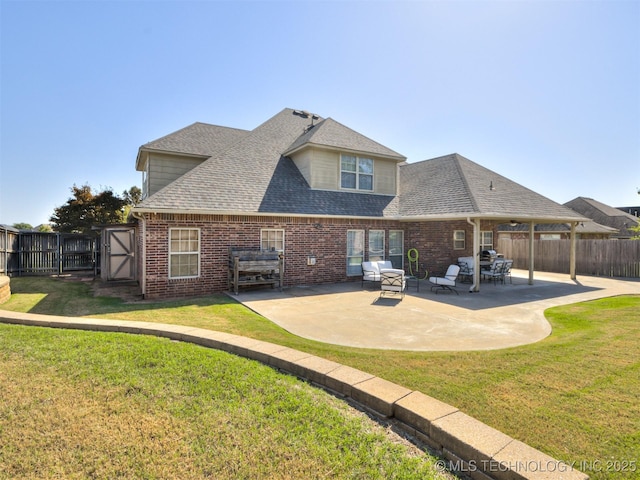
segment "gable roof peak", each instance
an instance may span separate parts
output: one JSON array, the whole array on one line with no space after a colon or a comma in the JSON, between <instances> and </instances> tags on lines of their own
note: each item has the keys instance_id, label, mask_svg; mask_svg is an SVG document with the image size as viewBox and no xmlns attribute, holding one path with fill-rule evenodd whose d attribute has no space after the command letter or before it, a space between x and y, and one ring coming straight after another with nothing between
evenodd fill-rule
<instances>
[{"instance_id":1,"label":"gable roof peak","mask_svg":"<svg viewBox=\"0 0 640 480\"><path fill-rule=\"evenodd\" d=\"M304 133L293 142L283 153L284 157L292 154L296 151L305 147L313 145L337 150L357 152L389 158L393 158L402 161L406 160L406 157L340 123L330 117L323 119L318 116L319 122L308 126Z\"/></svg>"}]
</instances>

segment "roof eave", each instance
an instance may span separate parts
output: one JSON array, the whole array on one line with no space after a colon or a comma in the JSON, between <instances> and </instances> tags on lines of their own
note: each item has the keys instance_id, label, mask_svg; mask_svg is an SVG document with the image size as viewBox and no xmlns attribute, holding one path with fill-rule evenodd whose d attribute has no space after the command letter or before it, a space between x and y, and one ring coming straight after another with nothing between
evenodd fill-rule
<instances>
[{"instance_id":1,"label":"roof eave","mask_svg":"<svg viewBox=\"0 0 640 480\"><path fill-rule=\"evenodd\" d=\"M198 154L182 152L167 150L159 149L155 149L142 146L139 149L138 154L136 158L136 171L144 171L144 165L148 159L149 154L154 153L172 155L178 155L182 157L198 158L203 160L207 159L211 157L211 155L203 154Z\"/></svg>"},{"instance_id":2,"label":"roof eave","mask_svg":"<svg viewBox=\"0 0 640 480\"><path fill-rule=\"evenodd\" d=\"M511 214L511 215L487 213L483 214L479 213L463 213L449 213L421 215L411 215L401 216L399 220L406 221L436 221L476 219L490 221L498 221L508 223L532 223L536 224L541 223L576 223L588 221L589 219L585 217L544 216L534 216Z\"/></svg>"},{"instance_id":3,"label":"roof eave","mask_svg":"<svg viewBox=\"0 0 640 480\"><path fill-rule=\"evenodd\" d=\"M412 221L438 221L457 220L478 219L482 220L510 222L514 220L520 223L575 223L588 221L588 218L572 217L537 217L526 218L522 216L504 216L476 214L444 214L409 216L373 216L339 215L319 213L262 212L235 210L191 209L159 208L135 207L132 212L140 213L163 214L210 215L250 216L267 217L280 216L302 218L326 218L349 219L383 220L407 222Z\"/></svg>"},{"instance_id":4,"label":"roof eave","mask_svg":"<svg viewBox=\"0 0 640 480\"><path fill-rule=\"evenodd\" d=\"M399 220L395 217L367 216L340 215L316 213L312 214L308 213L268 212L243 211L239 210L223 210L201 209L177 209L167 208L165 209L157 208L136 207L130 211L134 213L169 214L200 215L217 215L240 216L274 217L315 218L357 219L376 220Z\"/></svg>"},{"instance_id":5,"label":"roof eave","mask_svg":"<svg viewBox=\"0 0 640 480\"><path fill-rule=\"evenodd\" d=\"M297 147L283 152L283 156L290 156L295 153L310 147L316 148L329 151L354 153L357 154L364 154L374 156L378 158L381 158L393 160L399 163L407 161L407 157L399 155L385 155L361 150L357 150L345 147L338 147L311 142L307 142Z\"/></svg>"}]
</instances>

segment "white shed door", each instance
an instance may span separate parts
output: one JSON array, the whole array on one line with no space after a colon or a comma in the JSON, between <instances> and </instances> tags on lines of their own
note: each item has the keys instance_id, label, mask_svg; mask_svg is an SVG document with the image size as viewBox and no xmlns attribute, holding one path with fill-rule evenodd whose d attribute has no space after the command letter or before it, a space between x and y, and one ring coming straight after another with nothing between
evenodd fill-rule
<instances>
[{"instance_id":1,"label":"white shed door","mask_svg":"<svg viewBox=\"0 0 640 480\"><path fill-rule=\"evenodd\" d=\"M108 271L107 274L107 280L136 280L135 269L136 265L135 258L135 231L131 228L125 229L111 229L107 230L106 253L108 257L106 263Z\"/></svg>"}]
</instances>

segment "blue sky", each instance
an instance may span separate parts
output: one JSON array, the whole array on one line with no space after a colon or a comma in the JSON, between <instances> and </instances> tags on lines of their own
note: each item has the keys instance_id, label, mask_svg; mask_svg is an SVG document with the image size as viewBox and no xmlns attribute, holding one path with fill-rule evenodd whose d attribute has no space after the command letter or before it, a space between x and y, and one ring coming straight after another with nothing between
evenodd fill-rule
<instances>
[{"instance_id":1,"label":"blue sky","mask_svg":"<svg viewBox=\"0 0 640 480\"><path fill-rule=\"evenodd\" d=\"M96 191L111 187L117 194L142 181L134 167L139 146L197 121L251 130L286 107L307 110L333 119L403 154L412 162L456 152L561 204L583 195L613 206L640 205L636 188L640 186L640 1L335 1L259 2L237 1L0 1L1 30L0 223L43 223L71 197L70 187L89 183Z\"/></svg>"}]
</instances>

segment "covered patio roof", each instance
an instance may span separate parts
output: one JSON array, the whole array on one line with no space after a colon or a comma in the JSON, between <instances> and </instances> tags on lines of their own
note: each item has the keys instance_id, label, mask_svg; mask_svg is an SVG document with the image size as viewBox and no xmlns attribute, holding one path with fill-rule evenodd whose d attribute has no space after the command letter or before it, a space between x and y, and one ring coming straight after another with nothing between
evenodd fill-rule
<instances>
[{"instance_id":1,"label":"covered patio roof","mask_svg":"<svg viewBox=\"0 0 640 480\"><path fill-rule=\"evenodd\" d=\"M401 219L408 221L451 220L465 220L474 227L473 248L475 262L474 273L473 291L480 291L480 266L479 262L481 221L497 221L503 223L527 224L530 232L529 261L529 284L533 284L534 266L533 230L536 224L545 223L566 223L570 225L572 242L570 265L570 277L575 280L575 229L579 222L589 221L580 214L537 193L458 154L454 153L446 156L404 165L400 169L400 205Z\"/></svg>"}]
</instances>

